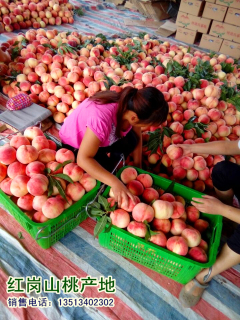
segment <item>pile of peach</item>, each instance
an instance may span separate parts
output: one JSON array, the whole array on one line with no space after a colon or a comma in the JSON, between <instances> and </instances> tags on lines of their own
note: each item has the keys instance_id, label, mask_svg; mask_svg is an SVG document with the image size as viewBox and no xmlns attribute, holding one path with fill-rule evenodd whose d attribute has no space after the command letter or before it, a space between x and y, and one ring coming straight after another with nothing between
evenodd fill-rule
<instances>
[{"instance_id":1,"label":"pile of peach","mask_svg":"<svg viewBox=\"0 0 240 320\"><path fill-rule=\"evenodd\" d=\"M207 253L208 249L208 245L206 241L202 239L201 235L210 226L207 221L200 218L200 213L194 206L187 206L183 197L179 196L174 196L170 193L166 193L161 189L157 190L152 187L153 183L152 177L148 174L138 174L134 168L129 167L123 170L121 174L121 179L126 185L129 190L136 198L137 205L130 198L127 206L123 201L120 208L110 213L112 224L120 228L127 228L128 232L137 236L144 238L148 229L144 222L150 223L151 228L156 234L152 235L150 239L151 242L182 256L186 256L196 261L204 263L208 261ZM115 203L111 189L110 189L108 201L113 206Z\"/></svg>"},{"instance_id":2,"label":"pile of peach","mask_svg":"<svg viewBox=\"0 0 240 320\"><path fill-rule=\"evenodd\" d=\"M14 30L26 29L32 27L37 29L40 28L44 28L48 25L60 25L64 23L74 23L73 14L73 6L66 0L45 0L41 1L37 0L21 0L9 3L9 0L0 0L0 23L4 28L6 32L11 32Z\"/></svg>"},{"instance_id":3,"label":"pile of peach","mask_svg":"<svg viewBox=\"0 0 240 320\"><path fill-rule=\"evenodd\" d=\"M44 222L50 219L58 217L61 213L75 202L81 199L85 193L93 189L96 185L96 180L82 170L75 162L75 157L72 151L62 148L57 150L55 142L47 139L38 127L29 127L24 132L24 136L16 135L11 138L10 143L0 147L0 187L3 192L8 195L13 202L31 219L35 222ZM73 183L67 183L67 181L60 178L55 178L60 182L65 194L67 201L60 195L58 190L54 185L52 195L48 198L48 193L49 181L47 177L45 168L49 168L53 174L63 173L72 179ZM66 161L72 161L56 171L54 170L57 166Z\"/></svg>"}]
</instances>

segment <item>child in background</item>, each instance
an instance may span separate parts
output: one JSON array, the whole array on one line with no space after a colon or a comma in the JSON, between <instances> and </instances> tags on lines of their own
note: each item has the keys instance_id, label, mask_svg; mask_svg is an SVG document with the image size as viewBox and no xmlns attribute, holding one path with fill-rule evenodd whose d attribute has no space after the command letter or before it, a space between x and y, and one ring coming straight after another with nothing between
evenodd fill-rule
<instances>
[{"instance_id":1,"label":"child in background","mask_svg":"<svg viewBox=\"0 0 240 320\"><path fill-rule=\"evenodd\" d=\"M79 166L96 179L107 185L111 186L114 194L115 199L119 205L124 201L128 204L128 196L134 201L134 197L125 186L117 177L110 173L114 167L116 160L120 158L120 154L124 154L125 158L132 152L133 156L134 165L141 168L142 152L141 126L158 126L166 121L168 112L168 105L160 91L153 87L146 87L139 90L128 86L119 93L112 91L106 91L97 93L80 104L69 117L67 117L60 131L60 137L65 147L74 151L77 153L77 162Z\"/></svg>"}]
</instances>

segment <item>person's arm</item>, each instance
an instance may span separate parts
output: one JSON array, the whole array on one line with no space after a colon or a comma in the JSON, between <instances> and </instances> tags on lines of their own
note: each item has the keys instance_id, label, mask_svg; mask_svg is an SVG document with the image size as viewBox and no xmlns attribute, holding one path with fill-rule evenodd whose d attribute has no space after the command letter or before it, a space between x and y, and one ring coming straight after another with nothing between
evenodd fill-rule
<instances>
[{"instance_id":1,"label":"person's arm","mask_svg":"<svg viewBox=\"0 0 240 320\"><path fill-rule=\"evenodd\" d=\"M176 145L182 148L184 152L184 156L190 153L209 154L214 155L235 155L240 154L240 149L238 145L239 142L240 144L240 140L236 140L238 141L217 141L205 143L187 144L182 144Z\"/></svg>"},{"instance_id":2,"label":"person's arm","mask_svg":"<svg viewBox=\"0 0 240 320\"><path fill-rule=\"evenodd\" d=\"M214 197L206 195L205 195L201 198L193 198L192 205L196 207L200 212L208 213L209 214L220 215L229 219L237 223L240 223L240 209L227 205L221 202L221 201ZM194 202L197 201L198 203Z\"/></svg>"},{"instance_id":3,"label":"person's arm","mask_svg":"<svg viewBox=\"0 0 240 320\"><path fill-rule=\"evenodd\" d=\"M128 196L135 202L134 196L130 192L122 182L115 176L102 167L94 158L98 150L100 145L100 141L96 135L95 135L91 129L87 128L80 146L77 157L77 164L89 174L94 178L111 187L113 191L115 199L120 206L123 201L128 204Z\"/></svg>"},{"instance_id":4,"label":"person's arm","mask_svg":"<svg viewBox=\"0 0 240 320\"><path fill-rule=\"evenodd\" d=\"M134 132L135 132L138 137L139 140L137 145L134 151L133 152L133 161L135 166L139 168L142 168L142 135L141 128L139 127L133 127Z\"/></svg>"}]
</instances>

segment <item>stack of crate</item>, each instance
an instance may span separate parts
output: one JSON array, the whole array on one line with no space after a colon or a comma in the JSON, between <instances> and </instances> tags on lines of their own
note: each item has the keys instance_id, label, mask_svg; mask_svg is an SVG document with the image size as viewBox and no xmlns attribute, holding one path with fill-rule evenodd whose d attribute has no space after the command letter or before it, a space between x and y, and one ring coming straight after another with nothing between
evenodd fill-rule
<instances>
[{"instance_id":1,"label":"stack of crate","mask_svg":"<svg viewBox=\"0 0 240 320\"><path fill-rule=\"evenodd\" d=\"M216 52L220 52L235 58L240 58L240 0L209 0L205 1L193 0L182 0L181 3L176 23L178 27L176 37L178 40L192 44L196 41L200 40L199 46Z\"/></svg>"}]
</instances>

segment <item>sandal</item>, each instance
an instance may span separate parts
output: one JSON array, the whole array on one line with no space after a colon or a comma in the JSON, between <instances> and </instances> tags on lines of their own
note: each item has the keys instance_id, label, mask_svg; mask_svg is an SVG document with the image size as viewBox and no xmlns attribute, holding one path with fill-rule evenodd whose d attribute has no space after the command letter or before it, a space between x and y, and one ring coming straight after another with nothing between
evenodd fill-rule
<instances>
[{"instance_id":1,"label":"sandal","mask_svg":"<svg viewBox=\"0 0 240 320\"><path fill-rule=\"evenodd\" d=\"M201 298L204 291L202 291L199 295L195 296L192 293L196 287L203 288L201 289L205 289L210 285L206 284L201 284L194 278L193 280L194 284L192 288L188 291L186 291L185 286L182 289L179 295L179 300L183 307L188 308L195 306L199 301ZM203 282L206 283L210 276L212 271L212 267L210 267L209 270L208 274L203 278Z\"/></svg>"}]
</instances>

